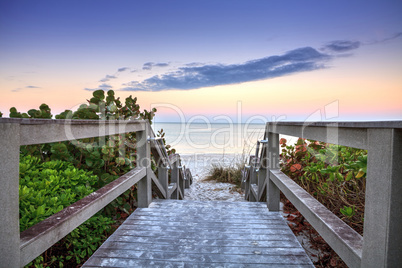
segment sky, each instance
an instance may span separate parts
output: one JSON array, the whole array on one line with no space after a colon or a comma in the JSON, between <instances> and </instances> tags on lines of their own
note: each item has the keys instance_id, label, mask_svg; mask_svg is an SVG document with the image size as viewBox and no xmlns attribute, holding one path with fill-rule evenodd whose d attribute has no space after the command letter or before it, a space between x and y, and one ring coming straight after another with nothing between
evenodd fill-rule
<instances>
[{"instance_id":1,"label":"sky","mask_svg":"<svg viewBox=\"0 0 402 268\"><path fill-rule=\"evenodd\" d=\"M207 120L213 123L229 121L256 122L282 120L298 121L311 120L402 120L402 0L381 1L363 0L347 1L264 1L260 0L202 1L170 1L164 0L134 1L18 0L0 0L0 111L7 117L12 105L23 113L44 103L49 105L54 115L68 109L75 109L91 97L91 92L98 89L113 90L123 99L130 95L137 98L142 109L158 108L156 121Z\"/></svg>"}]
</instances>

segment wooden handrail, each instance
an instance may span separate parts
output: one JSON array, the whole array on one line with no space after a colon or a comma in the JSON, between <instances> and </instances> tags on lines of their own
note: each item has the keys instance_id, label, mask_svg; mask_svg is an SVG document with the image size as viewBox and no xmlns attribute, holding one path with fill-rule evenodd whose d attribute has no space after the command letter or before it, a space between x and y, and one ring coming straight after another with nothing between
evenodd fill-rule
<instances>
[{"instance_id":1,"label":"wooden handrail","mask_svg":"<svg viewBox=\"0 0 402 268\"><path fill-rule=\"evenodd\" d=\"M283 191L285 195L344 261L349 267L397 267L402 261L402 228L400 223L402 219L402 196L400 192L402 188L402 182L401 178L402 168L402 121L370 121L368 122L271 122L266 125L264 140L268 138L268 144L262 148L266 151L261 155L260 164L257 170L251 161L250 164L249 173L244 172L245 190L245 198L250 201L266 201L270 211L279 211L279 193ZM288 135L368 150L368 166L366 184L366 197L364 223L364 238L355 232L346 224L312 197L305 191L279 170L279 134ZM253 176L259 176L256 182Z\"/></svg>"},{"instance_id":2,"label":"wooden handrail","mask_svg":"<svg viewBox=\"0 0 402 268\"><path fill-rule=\"evenodd\" d=\"M168 156L162 142L158 141L152 145L151 139L156 137L148 122L143 120L130 120L126 121L118 120L111 121L95 120L69 120L0 118L0 169L1 173L0 182L2 186L0 193L0 235L0 267L18 267L26 265L97 212L135 184L138 183L138 205L146 208L152 200L151 186L153 185L160 198L184 198L184 176L180 176L177 172L180 165L180 156L176 154ZM19 200L18 196L19 172L19 160L20 146L55 142L128 133L129 132L136 132L137 142L137 167L114 181L50 217L19 234ZM151 159L151 150L157 162L158 168L158 178L150 167ZM169 187L168 167L172 166L172 177L173 187ZM174 169L178 176L173 173Z\"/></svg>"}]
</instances>

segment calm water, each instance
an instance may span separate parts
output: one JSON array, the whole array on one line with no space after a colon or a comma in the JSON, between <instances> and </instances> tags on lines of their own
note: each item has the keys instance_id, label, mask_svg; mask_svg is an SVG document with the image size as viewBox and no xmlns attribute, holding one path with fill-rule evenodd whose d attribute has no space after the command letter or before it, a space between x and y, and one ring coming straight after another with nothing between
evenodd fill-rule
<instances>
[{"instance_id":1,"label":"calm water","mask_svg":"<svg viewBox=\"0 0 402 268\"><path fill-rule=\"evenodd\" d=\"M153 128L156 135L158 130L163 129L165 133L165 138L168 144L175 148L179 154L241 154L244 152L248 154L255 146L257 140L263 138L265 126L264 124L240 124L216 123L212 124L202 123L154 123Z\"/></svg>"}]
</instances>

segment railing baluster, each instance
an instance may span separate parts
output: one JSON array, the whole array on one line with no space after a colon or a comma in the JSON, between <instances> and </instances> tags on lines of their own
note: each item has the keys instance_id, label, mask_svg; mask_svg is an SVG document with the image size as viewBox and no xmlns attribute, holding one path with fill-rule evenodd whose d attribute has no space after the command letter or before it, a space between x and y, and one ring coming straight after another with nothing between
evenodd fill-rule
<instances>
[{"instance_id":1,"label":"railing baluster","mask_svg":"<svg viewBox=\"0 0 402 268\"><path fill-rule=\"evenodd\" d=\"M163 163L159 163L158 170L158 179L161 184L163 188L166 192L166 199L170 199L170 197L168 193L168 168L163 165Z\"/></svg>"},{"instance_id":2,"label":"railing baluster","mask_svg":"<svg viewBox=\"0 0 402 268\"><path fill-rule=\"evenodd\" d=\"M250 165L245 165L244 170L243 168L242 184L243 185L241 185L244 190L245 194L245 200L249 200L250 186Z\"/></svg>"},{"instance_id":3,"label":"railing baluster","mask_svg":"<svg viewBox=\"0 0 402 268\"><path fill-rule=\"evenodd\" d=\"M20 241L19 218L19 158L20 136L20 123L2 123L0 126L0 146L1 150L0 159L0 183L1 187L0 194L0 261L0 267L20 267Z\"/></svg>"},{"instance_id":4,"label":"railing baluster","mask_svg":"<svg viewBox=\"0 0 402 268\"><path fill-rule=\"evenodd\" d=\"M172 194L171 197L173 199L179 199L179 189L178 191L179 185L179 176L178 161L174 161L176 162L172 163L171 178L171 182L176 184L176 188Z\"/></svg>"},{"instance_id":5,"label":"railing baluster","mask_svg":"<svg viewBox=\"0 0 402 268\"><path fill-rule=\"evenodd\" d=\"M249 201L254 202L256 202L259 196L255 197L252 191L252 185L255 184L255 186L258 182L257 181L256 162L259 160L257 160L257 156L249 156L253 158L250 159L250 173L249 188L251 192L250 193L249 197Z\"/></svg>"},{"instance_id":6,"label":"railing baluster","mask_svg":"<svg viewBox=\"0 0 402 268\"><path fill-rule=\"evenodd\" d=\"M138 167L147 167L147 175L142 179L138 183L138 190L137 194L138 198L138 207L148 207L152 200L152 186L151 177L149 173L153 171L151 170L150 153L150 145L148 141L148 126L142 131L136 132L137 150L137 159L136 159Z\"/></svg>"},{"instance_id":7,"label":"railing baluster","mask_svg":"<svg viewBox=\"0 0 402 268\"><path fill-rule=\"evenodd\" d=\"M180 186L179 188L182 194L182 199L184 199L185 183L185 176L183 170L183 166L179 166L179 186Z\"/></svg>"},{"instance_id":8,"label":"railing baluster","mask_svg":"<svg viewBox=\"0 0 402 268\"><path fill-rule=\"evenodd\" d=\"M279 169L279 134L268 132L268 170ZM267 206L270 211L280 211L280 191L278 187L270 180L269 176L270 172L267 172L268 179L267 186Z\"/></svg>"},{"instance_id":9,"label":"railing baluster","mask_svg":"<svg viewBox=\"0 0 402 268\"><path fill-rule=\"evenodd\" d=\"M258 144L262 144L261 153L260 152L259 162L257 170L258 174L258 194L257 201L260 202L267 201L262 199L267 196L263 194L266 189L267 169L267 158L266 160L267 152L267 142L268 142L264 136L264 140L259 141Z\"/></svg>"}]
</instances>

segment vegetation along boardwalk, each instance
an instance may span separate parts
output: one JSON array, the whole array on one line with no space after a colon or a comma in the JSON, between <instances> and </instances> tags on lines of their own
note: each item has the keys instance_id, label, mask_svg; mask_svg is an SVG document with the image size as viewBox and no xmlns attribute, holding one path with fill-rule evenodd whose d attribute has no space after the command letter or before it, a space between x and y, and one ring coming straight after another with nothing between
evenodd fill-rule
<instances>
[{"instance_id":1,"label":"vegetation along boardwalk","mask_svg":"<svg viewBox=\"0 0 402 268\"><path fill-rule=\"evenodd\" d=\"M114 234L99 248L83 267L219 267L273 267L277 266L306 267L312 267L312 263L292 232L278 212L268 212L266 203L250 202L197 201L182 200L156 200L147 208L138 208Z\"/></svg>"},{"instance_id":2,"label":"vegetation along boardwalk","mask_svg":"<svg viewBox=\"0 0 402 268\"><path fill-rule=\"evenodd\" d=\"M181 200L192 181L191 171L184 167L178 154L168 154L161 138L156 137L147 120L67 120L12 118L0 118L0 216L0 267L24 267L119 196L136 185L138 208L86 263L85 267L238 267L313 266L280 214L280 191L284 194L349 267L400 267L402 262L402 209L402 176L402 121L364 122L267 122L264 139L257 142L256 154L251 157L242 178L246 199L251 202L208 202ZM99 189L20 233L19 204L19 163L21 146L61 142L125 134L135 132L135 167L123 175ZM280 139L281 134L367 150L364 220L364 237L359 234L299 186L279 169ZM153 201L155 194L159 199Z\"/></svg>"}]
</instances>

